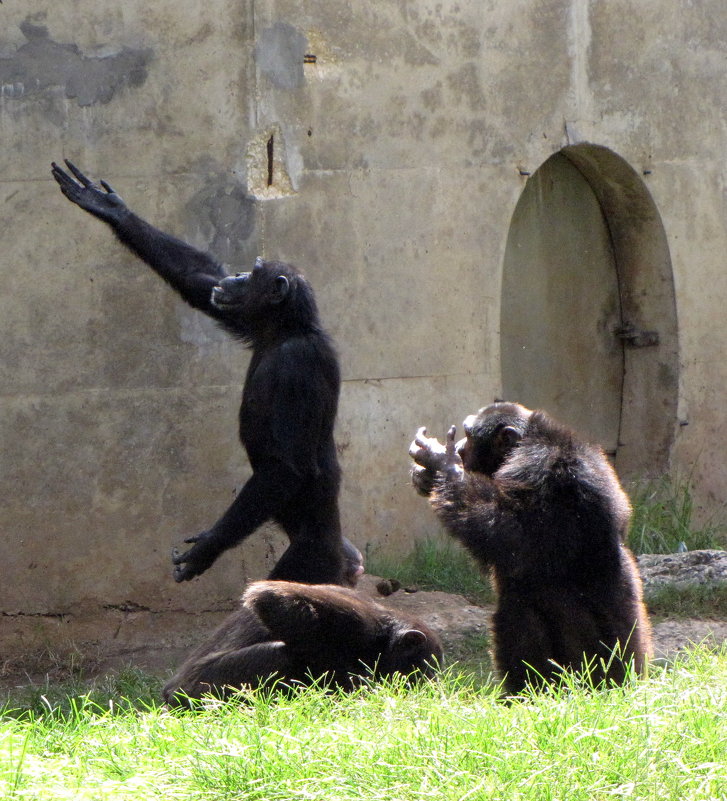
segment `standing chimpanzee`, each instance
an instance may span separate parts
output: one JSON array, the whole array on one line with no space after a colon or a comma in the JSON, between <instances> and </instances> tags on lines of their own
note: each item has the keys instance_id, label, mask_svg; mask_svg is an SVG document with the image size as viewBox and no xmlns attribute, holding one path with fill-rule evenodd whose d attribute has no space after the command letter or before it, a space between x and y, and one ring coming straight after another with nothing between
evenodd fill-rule
<instances>
[{"instance_id":1,"label":"standing chimpanzee","mask_svg":"<svg viewBox=\"0 0 727 801\"><path fill-rule=\"evenodd\" d=\"M623 682L628 661L640 672L651 651L650 628L642 600L642 586L634 558L624 544L631 514L630 503L602 450L579 441L575 434L540 411L531 411L518 404L496 402L464 420L465 438L455 445L455 427L449 430L445 447L420 428L409 451L416 464L411 477L419 492L430 497L431 505L449 532L466 546L482 568L491 570L498 601L493 623L495 665L504 677L504 687L509 694L517 694L528 684L536 685L555 680L564 667L588 673L594 683Z\"/></svg>"},{"instance_id":2,"label":"standing chimpanzee","mask_svg":"<svg viewBox=\"0 0 727 801\"><path fill-rule=\"evenodd\" d=\"M231 276L209 255L158 230L131 212L118 194L104 181L98 187L67 160L66 165L76 180L54 163L51 172L66 197L110 226L119 240L149 265L193 307L200 309L253 350L244 386L239 417L240 438L254 472L223 516L207 530L184 541L194 545L183 553L173 552L175 581L187 581L207 570L222 552L240 543L268 519L274 519L285 531L291 543L270 574L270 578L316 583L342 583L346 568L338 506L340 472L333 435L340 385L339 365L332 342L320 324L313 291L299 271L290 265L258 259L252 271Z\"/></svg>"},{"instance_id":3,"label":"standing chimpanzee","mask_svg":"<svg viewBox=\"0 0 727 801\"><path fill-rule=\"evenodd\" d=\"M245 687L256 688L277 679L286 684L306 684L323 679L326 684L348 690L357 687L363 679L388 677L398 673L412 678L431 677L443 658L439 638L423 623L392 612L347 588L333 585L311 585L277 581L260 581L252 584L243 595L241 607L224 621L208 641L195 650L162 690L165 701L176 706L209 694L223 698L232 691Z\"/></svg>"}]
</instances>

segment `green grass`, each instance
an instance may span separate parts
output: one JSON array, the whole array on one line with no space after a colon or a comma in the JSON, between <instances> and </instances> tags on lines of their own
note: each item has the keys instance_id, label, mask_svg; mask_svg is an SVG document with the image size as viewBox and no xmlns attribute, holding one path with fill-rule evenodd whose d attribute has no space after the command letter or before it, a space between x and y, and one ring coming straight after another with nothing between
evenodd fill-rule
<instances>
[{"instance_id":1,"label":"green grass","mask_svg":"<svg viewBox=\"0 0 727 801\"><path fill-rule=\"evenodd\" d=\"M636 553L672 553L677 551L682 542L688 550L718 548L724 548L726 543L724 515L719 511L701 522L697 522L692 480L673 479L665 476L657 479L636 482L628 488L634 511L628 542L630 548Z\"/></svg>"},{"instance_id":2,"label":"green grass","mask_svg":"<svg viewBox=\"0 0 727 801\"><path fill-rule=\"evenodd\" d=\"M16 714L44 718L53 717L61 719L72 715L79 699L83 699L85 707L103 709L110 703L118 712L138 707L153 707L161 697L162 680L132 666L128 666L118 673L106 675L94 680L88 679L81 675L69 675L56 681L47 680L41 684L31 684L8 692L6 702L0 701L6 715Z\"/></svg>"},{"instance_id":3,"label":"green grass","mask_svg":"<svg viewBox=\"0 0 727 801\"><path fill-rule=\"evenodd\" d=\"M727 585L723 583L691 585L680 586L667 584L652 588L645 592L645 600L650 614L657 618L702 618L727 619Z\"/></svg>"},{"instance_id":4,"label":"green grass","mask_svg":"<svg viewBox=\"0 0 727 801\"><path fill-rule=\"evenodd\" d=\"M494 596L488 581L481 573L468 553L454 541L443 536L429 537L416 543L413 552L402 557L395 557L374 551L366 557L366 570L370 574L399 580L403 587L414 586L418 589L443 591L462 595L473 603L481 604L493 602Z\"/></svg>"},{"instance_id":5,"label":"green grass","mask_svg":"<svg viewBox=\"0 0 727 801\"><path fill-rule=\"evenodd\" d=\"M727 702L727 651L696 650L669 668L653 668L649 677L606 692L588 692L575 685L508 705L498 702L494 689L474 689L451 671L440 681L409 691L400 684L368 688L350 696L328 696L314 689L289 698L253 697L248 705L212 704L200 714L167 713L154 703L80 698L67 699L62 708L0 715L0 798L42 801L74 800L225 799L402 801L486 799L566 799L572 801L619 798L690 801L727 798L727 731L723 723Z\"/></svg>"}]
</instances>

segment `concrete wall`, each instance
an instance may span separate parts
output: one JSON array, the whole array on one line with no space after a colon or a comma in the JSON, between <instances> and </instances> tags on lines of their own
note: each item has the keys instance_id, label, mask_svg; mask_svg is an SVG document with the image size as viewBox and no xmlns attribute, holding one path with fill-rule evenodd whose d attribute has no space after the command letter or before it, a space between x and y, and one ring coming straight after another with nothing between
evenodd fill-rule
<instances>
[{"instance_id":1,"label":"concrete wall","mask_svg":"<svg viewBox=\"0 0 727 801\"><path fill-rule=\"evenodd\" d=\"M329 0L230 0L103 3L75 0L59 10L42 0L0 5L0 264L4 290L0 296L0 428L2 641L20 649L65 638L144 640L128 629L140 621L165 632L164 614L226 608L246 578L262 576L280 549L280 536L269 530L227 555L202 579L180 587L171 580L169 549L214 520L249 473L234 428L246 355L118 245L105 227L65 201L50 178L49 162L66 157L111 183L139 214L242 270L259 254L300 264L316 289L324 320L339 344L344 377L337 437L345 474L342 505L346 534L359 545L407 551L417 537L436 528L427 507L409 488L407 446L418 424L439 432L500 393L498 300L509 221L528 174L564 146L587 142L610 148L644 176L666 230L676 286L680 368L673 464L683 472L693 470L703 502L721 504L727 482L723 453L727 281L724 154L727 134L727 18L721 0L690 4L672 0L509 0L374 0L361 4ZM268 141L273 138L272 185L268 185Z\"/></svg>"}]
</instances>

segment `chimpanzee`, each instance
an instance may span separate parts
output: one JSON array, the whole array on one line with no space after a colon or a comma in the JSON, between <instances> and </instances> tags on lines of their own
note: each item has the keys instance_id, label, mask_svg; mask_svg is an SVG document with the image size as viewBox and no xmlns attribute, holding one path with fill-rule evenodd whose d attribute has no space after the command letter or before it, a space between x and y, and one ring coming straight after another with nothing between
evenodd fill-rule
<instances>
[{"instance_id":1,"label":"chimpanzee","mask_svg":"<svg viewBox=\"0 0 727 801\"><path fill-rule=\"evenodd\" d=\"M392 612L350 589L334 585L312 585L281 581L260 581L252 584L243 595L241 607L227 618L208 640L195 650L163 689L164 700L171 705L181 705L207 694L225 698L232 691L245 687L256 688L277 680L285 686L323 680L326 685L348 690L358 687L363 679L388 677L398 673L412 678L431 677L443 658L439 638L423 623Z\"/></svg>"},{"instance_id":2,"label":"chimpanzee","mask_svg":"<svg viewBox=\"0 0 727 801\"><path fill-rule=\"evenodd\" d=\"M132 212L107 182L96 185L69 161L65 162L73 178L53 162L52 174L67 198L109 225L119 240L150 266L192 306L199 309L252 349L239 415L239 434L254 472L225 513L208 530L184 540L193 546L183 553L173 552L175 581L187 581L207 570L222 552L240 543L267 520L273 519L284 529L291 543L270 574L270 578L316 583L343 583L345 567L338 504L340 472L333 435L340 385L339 365L334 346L320 323L313 291L301 273L291 265L258 259L252 271L231 276L209 255L151 226Z\"/></svg>"},{"instance_id":3,"label":"chimpanzee","mask_svg":"<svg viewBox=\"0 0 727 801\"><path fill-rule=\"evenodd\" d=\"M483 569L491 570L498 603L493 622L494 658L508 694L517 695L527 685L537 686L555 681L565 667L588 675L595 685L623 682L630 660L640 672L651 651L650 628L643 603L641 582L634 559L624 542L631 516L630 503L602 450L583 442L571 431L540 411L532 411L518 404L499 402L491 405L464 419L465 438L455 445L455 427L449 429L445 447L420 428L409 450L414 462L412 481L421 494L429 495L432 507L449 532L465 545Z\"/></svg>"}]
</instances>

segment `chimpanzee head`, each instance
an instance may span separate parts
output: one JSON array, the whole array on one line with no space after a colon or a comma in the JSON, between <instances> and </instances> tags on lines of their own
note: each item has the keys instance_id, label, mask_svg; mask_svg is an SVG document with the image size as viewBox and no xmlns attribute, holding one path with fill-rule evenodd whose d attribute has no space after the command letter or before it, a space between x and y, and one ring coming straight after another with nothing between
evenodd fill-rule
<instances>
[{"instance_id":1,"label":"chimpanzee head","mask_svg":"<svg viewBox=\"0 0 727 801\"><path fill-rule=\"evenodd\" d=\"M443 663L443 651L438 636L420 623L417 623L418 628L408 627L404 621L396 621L389 636L389 641L379 657L376 667L376 674L384 676L390 676L399 673L415 681L423 677L432 678L437 670Z\"/></svg>"},{"instance_id":2,"label":"chimpanzee head","mask_svg":"<svg viewBox=\"0 0 727 801\"><path fill-rule=\"evenodd\" d=\"M491 476L498 470L512 450L518 444L525 434L532 411L516 403L499 402L480 409L477 414L468 416L464 421L463 426L466 437L456 445L465 470L484 473Z\"/></svg>"},{"instance_id":3,"label":"chimpanzee head","mask_svg":"<svg viewBox=\"0 0 727 801\"><path fill-rule=\"evenodd\" d=\"M292 265L275 261L265 261L258 256L252 271L223 278L212 291L212 304L225 315L225 324L238 330L242 337L252 339L262 331L281 330L290 331L294 329L309 327L318 323L317 309L311 288L301 273Z\"/></svg>"}]
</instances>

